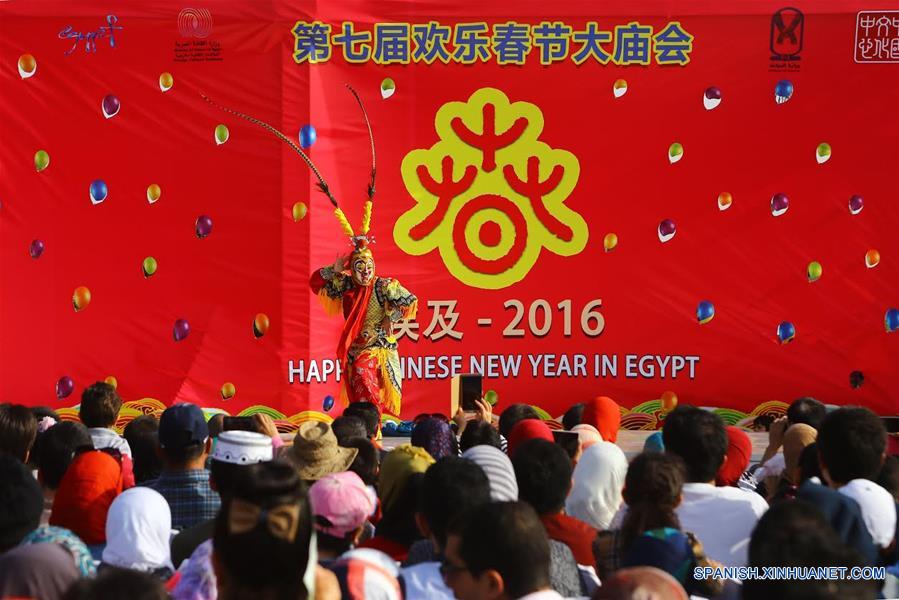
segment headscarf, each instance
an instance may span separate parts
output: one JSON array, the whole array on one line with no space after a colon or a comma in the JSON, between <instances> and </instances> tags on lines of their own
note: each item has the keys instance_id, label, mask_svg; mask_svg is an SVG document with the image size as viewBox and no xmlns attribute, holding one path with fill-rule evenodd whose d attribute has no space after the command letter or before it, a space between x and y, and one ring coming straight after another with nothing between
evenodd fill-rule
<instances>
[{"instance_id":1,"label":"headscarf","mask_svg":"<svg viewBox=\"0 0 899 600\"><path fill-rule=\"evenodd\" d=\"M600 442L585 450L574 470L572 488L566 501L566 513L600 530L607 529L622 503L622 491L628 465L623 451L615 444L608 442Z\"/></svg>"},{"instance_id":2,"label":"headscarf","mask_svg":"<svg viewBox=\"0 0 899 600\"><path fill-rule=\"evenodd\" d=\"M106 524L106 535L107 543L102 555L103 563L118 567L151 573L164 569L173 571L170 554L171 514L169 504L159 492L146 487L136 487L125 491L115 499L109 509Z\"/></svg>"},{"instance_id":3,"label":"headscarf","mask_svg":"<svg viewBox=\"0 0 899 600\"><path fill-rule=\"evenodd\" d=\"M331 568L339 581L341 592L341 597L346 600L401 600L403 596L398 579L399 572L396 562L385 554L379 551L367 548L360 548L344 553Z\"/></svg>"},{"instance_id":4,"label":"headscarf","mask_svg":"<svg viewBox=\"0 0 899 600\"><path fill-rule=\"evenodd\" d=\"M857 502L861 510L861 515L875 545L880 548L888 548L896 535L897 512L895 500L889 492L878 484L866 479L855 479L838 489L840 493L853 499Z\"/></svg>"},{"instance_id":5,"label":"headscarf","mask_svg":"<svg viewBox=\"0 0 899 600\"><path fill-rule=\"evenodd\" d=\"M615 443L616 442L621 419L620 407L615 401L605 395L586 401L581 423L591 425L598 430L604 441Z\"/></svg>"},{"instance_id":6,"label":"headscarf","mask_svg":"<svg viewBox=\"0 0 899 600\"><path fill-rule=\"evenodd\" d=\"M811 426L803 423L798 423L789 427L785 433L783 439L783 452L785 465L784 474L790 479L791 483L799 485L798 476L794 482L793 479L798 469L802 450L807 446L815 442L817 437L817 430Z\"/></svg>"},{"instance_id":7,"label":"headscarf","mask_svg":"<svg viewBox=\"0 0 899 600\"><path fill-rule=\"evenodd\" d=\"M746 433L736 426L727 426L725 430L728 438L728 445L726 453L726 459L722 464L716 475L716 486L735 486L743 473L748 468L752 450L752 442Z\"/></svg>"},{"instance_id":8,"label":"headscarf","mask_svg":"<svg viewBox=\"0 0 899 600\"><path fill-rule=\"evenodd\" d=\"M61 527L51 526L43 526L33 531L23 539L20 545L28 545L50 543L61 545L68 550L72 557L73 561L81 576L85 578L94 577L96 573L96 566L89 550L82 540L69 530Z\"/></svg>"},{"instance_id":9,"label":"headscarf","mask_svg":"<svg viewBox=\"0 0 899 600\"><path fill-rule=\"evenodd\" d=\"M512 501L518 501L519 491L513 465L506 454L493 446L479 445L471 448L462 454L462 458L468 459L480 466L487 476L490 486L491 500L495 502Z\"/></svg>"},{"instance_id":10,"label":"headscarf","mask_svg":"<svg viewBox=\"0 0 899 600\"><path fill-rule=\"evenodd\" d=\"M211 558L213 550L213 541L209 539L200 544L194 551L186 562L179 568L180 578L171 594L172 600L217 600L217 582L213 568Z\"/></svg>"},{"instance_id":11,"label":"headscarf","mask_svg":"<svg viewBox=\"0 0 899 600\"><path fill-rule=\"evenodd\" d=\"M379 477L379 496L383 512L388 512L392 509L395 502L400 499L406 484L411 476L416 473L424 473L435 461L427 451L422 448L412 446L408 444L404 444L389 452L382 462Z\"/></svg>"},{"instance_id":12,"label":"headscarf","mask_svg":"<svg viewBox=\"0 0 899 600\"><path fill-rule=\"evenodd\" d=\"M525 419L515 424L510 432L508 440L508 452L509 456L513 456L519 447L525 442L534 439L543 439L553 443L554 440L551 429L543 420L537 419Z\"/></svg>"},{"instance_id":13,"label":"headscarf","mask_svg":"<svg viewBox=\"0 0 899 600\"><path fill-rule=\"evenodd\" d=\"M42 600L57 600L63 597L68 588L81 577L69 551L61 545L50 543L41 543L16 547L0 556L0 598L34 598Z\"/></svg>"},{"instance_id":14,"label":"headscarf","mask_svg":"<svg viewBox=\"0 0 899 600\"><path fill-rule=\"evenodd\" d=\"M457 451L455 436L448 423L444 420L434 417L427 417L415 424L411 434L411 442L412 446L423 448L437 461L445 456L456 455Z\"/></svg>"},{"instance_id":15,"label":"headscarf","mask_svg":"<svg viewBox=\"0 0 899 600\"><path fill-rule=\"evenodd\" d=\"M594 426L582 423L573 427L570 431L578 433L580 449L582 451L596 443L604 441L601 434L599 432Z\"/></svg>"},{"instance_id":16,"label":"headscarf","mask_svg":"<svg viewBox=\"0 0 899 600\"><path fill-rule=\"evenodd\" d=\"M77 456L66 471L54 499L49 523L70 529L88 545L101 544L106 542L105 524L108 510L113 501L123 490L122 468L118 461L109 454L99 451L90 451Z\"/></svg>"},{"instance_id":17,"label":"headscarf","mask_svg":"<svg viewBox=\"0 0 899 600\"><path fill-rule=\"evenodd\" d=\"M662 431L656 431L647 437L644 443L644 447L643 448L644 452L663 452L665 449Z\"/></svg>"},{"instance_id":18,"label":"headscarf","mask_svg":"<svg viewBox=\"0 0 899 600\"><path fill-rule=\"evenodd\" d=\"M669 574L659 569L652 567L637 567L617 570L612 577L602 582L602 586L597 589L593 596L593 600L602 600L624 598L639 598L673 600L688 600L688 596L684 588Z\"/></svg>"},{"instance_id":19,"label":"headscarf","mask_svg":"<svg viewBox=\"0 0 899 600\"><path fill-rule=\"evenodd\" d=\"M682 585L686 584L691 572L695 559L692 546L688 537L679 530L667 527L645 531L630 543L623 551L620 564L622 568L635 567L654 567L662 570L673 576Z\"/></svg>"}]
</instances>

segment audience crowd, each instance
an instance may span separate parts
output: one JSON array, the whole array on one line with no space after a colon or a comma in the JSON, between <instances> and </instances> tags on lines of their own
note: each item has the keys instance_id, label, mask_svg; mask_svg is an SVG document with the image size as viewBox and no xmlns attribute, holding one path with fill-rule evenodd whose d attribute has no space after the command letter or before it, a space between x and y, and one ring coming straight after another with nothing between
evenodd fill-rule
<instances>
[{"instance_id":1,"label":"audience crowd","mask_svg":"<svg viewBox=\"0 0 899 600\"><path fill-rule=\"evenodd\" d=\"M79 422L64 421L50 409L0 403L0 599L73 600L184 600L423 599L497 600L746 598L853 599L895 597L899 592L897 505L899 498L899 460L888 452L888 435L882 420L864 407L830 408L811 398L798 399L768 427L768 446L754 465L751 439L743 429L726 425L715 412L681 405L663 417L662 430L647 437L643 451L629 459L617 444L622 410L607 396L570 407L556 432L527 404L511 404L495 420L490 404L481 401L475 414L420 415L408 443L383 448L376 404L350 404L334 422L306 421L289 440L266 415L233 419L207 415L194 404L173 404L158 417L145 415L128 422L121 437L116 431L122 402L112 385L98 383L83 391ZM767 567L873 567L864 578L818 576L787 579L753 577Z\"/></svg>"}]
</instances>

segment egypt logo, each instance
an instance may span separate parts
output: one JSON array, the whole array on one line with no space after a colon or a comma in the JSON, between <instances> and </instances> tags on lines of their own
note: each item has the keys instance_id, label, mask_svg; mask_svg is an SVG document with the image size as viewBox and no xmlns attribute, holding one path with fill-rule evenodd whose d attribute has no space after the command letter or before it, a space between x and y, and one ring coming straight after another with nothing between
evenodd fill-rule
<instances>
[{"instance_id":1,"label":"egypt logo","mask_svg":"<svg viewBox=\"0 0 899 600\"><path fill-rule=\"evenodd\" d=\"M511 102L502 91L491 88L478 89L466 102L448 102L439 109L435 118L435 128L440 140L429 148L412 150L404 158L401 169L404 184L417 204L399 218L394 229L394 240L402 250L412 255L423 255L437 249L449 272L468 286L486 289L501 289L522 280L536 263L543 248L560 256L572 256L584 249L588 236L587 225L582 216L564 204L579 179L579 162L573 154L538 141L544 126L543 116L538 106L525 102Z\"/></svg>"}]
</instances>

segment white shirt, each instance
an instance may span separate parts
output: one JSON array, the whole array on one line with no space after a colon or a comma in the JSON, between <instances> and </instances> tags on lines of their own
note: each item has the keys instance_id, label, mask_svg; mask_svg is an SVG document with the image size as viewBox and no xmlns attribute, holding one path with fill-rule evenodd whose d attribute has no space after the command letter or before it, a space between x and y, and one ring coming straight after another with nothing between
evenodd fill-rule
<instances>
[{"instance_id":1,"label":"white shirt","mask_svg":"<svg viewBox=\"0 0 899 600\"><path fill-rule=\"evenodd\" d=\"M779 452L773 456L755 471L754 475L760 483L765 477L776 477L781 475L785 469L785 459L783 453Z\"/></svg>"},{"instance_id":2,"label":"white shirt","mask_svg":"<svg viewBox=\"0 0 899 600\"><path fill-rule=\"evenodd\" d=\"M704 483L686 483L683 487L683 501L676 510L682 530L694 533L702 544L707 555L725 566L743 566L747 565L749 539L758 520L768 507L767 503L759 494L734 487L718 487Z\"/></svg>"},{"instance_id":3,"label":"white shirt","mask_svg":"<svg viewBox=\"0 0 899 600\"><path fill-rule=\"evenodd\" d=\"M400 576L404 579L405 589L405 599L410 600L427 600L431 599L440 600L454 600L455 596L452 591L446 584L439 570L440 562L425 562L400 569Z\"/></svg>"},{"instance_id":4,"label":"white shirt","mask_svg":"<svg viewBox=\"0 0 899 600\"><path fill-rule=\"evenodd\" d=\"M112 430L107 428L88 428L88 432L92 440L95 449L111 448L119 451L124 456L132 457L131 449L127 441Z\"/></svg>"},{"instance_id":5,"label":"white shirt","mask_svg":"<svg viewBox=\"0 0 899 600\"><path fill-rule=\"evenodd\" d=\"M549 589L531 593L521 597L517 600L563 600L562 596L553 590Z\"/></svg>"}]
</instances>

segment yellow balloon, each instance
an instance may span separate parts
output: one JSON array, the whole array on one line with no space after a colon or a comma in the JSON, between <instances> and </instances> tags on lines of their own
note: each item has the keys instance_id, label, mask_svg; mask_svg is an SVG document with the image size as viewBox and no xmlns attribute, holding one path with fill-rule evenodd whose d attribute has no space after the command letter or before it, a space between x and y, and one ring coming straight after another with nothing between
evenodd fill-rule
<instances>
[{"instance_id":1,"label":"yellow balloon","mask_svg":"<svg viewBox=\"0 0 899 600\"><path fill-rule=\"evenodd\" d=\"M172 74L168 72L165 72L160 75L159 82L159 86L162 92L167 92L173 85L173 78Z\"/></svg>"},{"instance_id":2,"label":"yellow balloon","mask_svg":"<svg viewBox=\"0 0 899 600\"><path fill-rule=\"evenodd\" d=\"M73 306L76 312L80 311L86 308L91 301L91 292L86 286L81 286L76 288L73 294Z\"/></svg>"},{"instance_id":3,"label":"yellow balloon","mask_svg":"<svg viewBox=\"0 0 899 600\"><path fill-rule=\"evenodd\" d=\"M616 247L618 243L618 238L617 234L613 233L608 233L604 238L603 243L604 249L607 253L611 251Z\"/></svg>"},{"instance_id":4,"label":"yellow balloon","mask_svg":"<svg viewBox=\"0 0 899 600\"><path fill-rule=\"evenodd\" d=\"M234 384L230 382L227 382L222 385L221 391L221 395L223 400L227 400L231 398L235 395L236 391Z\"/></svg>"},{"instance_id":5,"label":"yellow balloon","mask_svg":"<svg viewBox=\"0 0 899 600\"><path fill-rule=\"evenodd\" d=\"M297 222L303 219L306 215L308 211L307 205L303 202L298 202L293 205L292 209L292 213L294 221Z\"/></svg>"},{"instance_id":6,"label":"yellow balloon","mask_svg":"<svg viewBox=\"0 0 899 600\"><path fill-rule=\"evenodd\" d=\"M161 194L161 187L157 184L151 184L147 189L147 199L150 204L155 203L160 198Z\"/></svg>"},{"instance_id":7,"label":"yellow balloon","mask_svg":"<svg viewBox=\"0 0 899 600\"><path fill-rule=\"evenodd\" d=\"M113 376L109 376L104 379L104 382L111 386L115 389L117 388L118 384L116 377Z\"/></svg>"}]
</instances>

